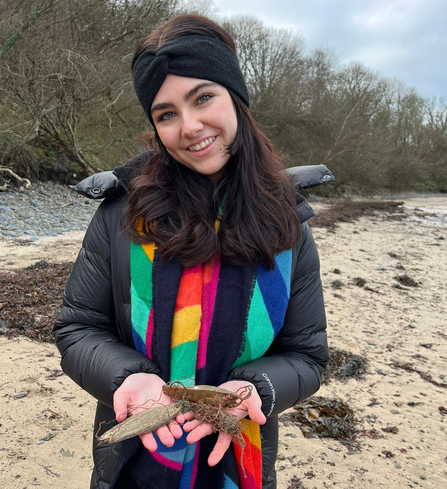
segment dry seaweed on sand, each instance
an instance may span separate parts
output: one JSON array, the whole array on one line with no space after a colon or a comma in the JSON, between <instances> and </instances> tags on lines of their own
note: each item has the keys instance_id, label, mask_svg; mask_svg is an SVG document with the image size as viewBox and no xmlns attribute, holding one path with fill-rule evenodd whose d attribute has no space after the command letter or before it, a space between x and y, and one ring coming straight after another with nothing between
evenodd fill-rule
<instances>
[{"instance_id":1,"label":"dry seaweed on sand","mask_svg":"<svg viewBox=\"0 0 447 489\"><path fill-rule=\"evenodd\" d=\"M49 263L43 260L27 268L10 272L0 273L0 305L2 324L1 334L11 337L24 335L33 340L38 340L48 342L52 341L52 330L55 320L61 309L64 288L73 267L73 263Z\"/></svg>"},{"instance_id":2,"label":"dry seaweed on sand","mask_svg":"<svg viewBox=\"0 0 447 489\"><path fill-rule=\"evenodd\" d=\"M399 368L407 371L408 372L414 372L419 374L422 379L426 381L431 383L436 386L439 387L447 388L447 383L439 382L435 381L430 374L424 372L414 367L413 366L412 364L408 363L404 363L398 362L393 360L391 364L389 365L395 368Z\"/></svg>"},{"instance_id":3,"label":"dry seaweed on sand","mask_svg":"<svg viewBox=\"0 0 447 489\"><path fill-rule=\"evenodd\" d=\"M360 378L366 373L367 361L366 357L354 354L350 352L331 347L329 349L329 354L330 360L328 365L322 376L322 383L327 383L332 380L346 380L351 377Z\"/></svg>"},{"instance_id":4,"label":"dry seaweed on sand","mask_svg":"<svg viewBox=\"0 0 447 489\"><path fill-rule=\"evenodd\" d=\"M387 218L400 219L406 218L406 214L402 208L403 202L389 201L351 201L347 202L338 202L334 203L327 209L320 212L310 220L310 225L314 227L325 227L335 231L338 222L352 222L362 217L374 216L378 213L387 214Z\"/></svg>"},{"instance_id":5,"label":"dry seaweed on sand","mask_svg":"<svg viewBox=\"0 0 447 489\"><path fill-rule=\"evenodd\" d=\"M360 443L357 439L357 435L362 431L357 428L359 421L356 417L353 409L344 401L340 399L331 399L315 396L294 407L294 411L280 415L279 420L287 426L291 424L298 425L306 438L323 437L336 439L350 448L360 449Z\"/></svg>"},{"instance_id":6,"label":"dry seaweed on sand","mask_svg":"<svg viewBox=\"0 0 447 489\"><path fill-rule=\"evenodd\" d=\"M304 489L304 486L300 478L297 477L299 476L294 475L290 480L287 489Z\"/></svg>"},{"instance_id":7,"label":"dry seaweed on sand","mask_svg":"<svg viewBox=\"0 0 447 489\"><path fill-rule=\"evenodd\" d=\"M406 274L402 275L393 277L398 283L404 286L409 287L418 287L419 283L417 282L412 278Z\"/></svg>"}]
</instances>

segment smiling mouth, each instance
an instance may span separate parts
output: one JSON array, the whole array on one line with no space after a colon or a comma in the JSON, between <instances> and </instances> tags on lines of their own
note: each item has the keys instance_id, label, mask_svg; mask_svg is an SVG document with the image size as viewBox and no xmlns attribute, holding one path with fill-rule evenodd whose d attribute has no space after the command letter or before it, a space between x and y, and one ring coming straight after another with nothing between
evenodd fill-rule
<instances>
[{"instance_id":1,"label":"smiling mouth","mask_svg":"<svg viewBox=\"0 0 447 489\"><path fill-rule=\"evenodd\" d=\"M211 144L216 138L216 136L212 136L212 137L206 139L200 143L189 147L187 149L190 151L199 151L205 148Z\"/></svg>"}]
</instances>

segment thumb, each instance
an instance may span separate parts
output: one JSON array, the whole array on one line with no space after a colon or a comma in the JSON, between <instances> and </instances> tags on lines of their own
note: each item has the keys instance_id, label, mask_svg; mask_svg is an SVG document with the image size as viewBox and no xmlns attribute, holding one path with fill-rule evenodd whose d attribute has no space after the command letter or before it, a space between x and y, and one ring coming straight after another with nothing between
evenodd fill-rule
<instances>
[{"instance_id":1,"label":"thumb","mask_svg":"<svg viewBox=\"0 0 447 489\"><path fill-rule=\"evenodd\" d=\"M127 399L123 396L115 393L113 400L113 406L117 421L120 422L124 421L127 417L127 405L128 407Z\"/></svg>"},{"instance_id":2,"label":"thumb","mask_svg":"<svg viewBox=\"0 0 447 489\"><path fill-rule=\"evenodd\" d=\"M262 412L260 407L256 405L252 404L251 404L248 409L248 414L251 420L259 425L262 425L266 423L266 418L264 414Z\"/></svg>"}]
</instances>

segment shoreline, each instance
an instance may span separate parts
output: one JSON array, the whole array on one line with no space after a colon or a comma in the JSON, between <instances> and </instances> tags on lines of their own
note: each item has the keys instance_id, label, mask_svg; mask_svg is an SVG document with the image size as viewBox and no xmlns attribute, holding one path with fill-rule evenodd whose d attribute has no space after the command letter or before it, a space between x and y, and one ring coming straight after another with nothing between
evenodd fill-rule
<instances>
[{"instance_id":1,"label":"shoreline","mask_svg":"<svg viewBox=\"0 0 447 489\"><path fill-rule=\"evenodd\" d=\"M280 443L277 461L278 489L319 488L441 488L447 479L447 461L444 447L447 441L447 416L440 407L446 408L447 358L447 335L445 329L447 312L447 228L436 224L395 219L386 213L378 213L350 222L338 222L335 230L313 226L312 230L319 250L328 324L330 348L337 348L367 358L367 372L357 379L331 380L315 395L330 399L343 399L353 410L358 421L360 451L331 438L304 438L299 425L280 421ZM1 403L4 414L0 429L0 475L10 488L17 489L38 485L50 489L85 489L89 484L91 465L91 443L95 401L62 373L59 364L59 354L53 344L34 342L23 337L8 339L0 335L2 379L0 383ZM73 261L80 246L83 232L22 243L0 242L0 268L15 273L19 269L45 259L49 261ZM409 216L421 217L420 203L407 199L405 209ZM405 275L412 279L417 286L406 285L395 278ZM447 209L447 197L440 197L433 203ZM310 202L318 213L329 204ZM437 207L423 200L430 213L437 214ZM284 414L296 412L293 407Z\"/></svg>"}]
</instances>

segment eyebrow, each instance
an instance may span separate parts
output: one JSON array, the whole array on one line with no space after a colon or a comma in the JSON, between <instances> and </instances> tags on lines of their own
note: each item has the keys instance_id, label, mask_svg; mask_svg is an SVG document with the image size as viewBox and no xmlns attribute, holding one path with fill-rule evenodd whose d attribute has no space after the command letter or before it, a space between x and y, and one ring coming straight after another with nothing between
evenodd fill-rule
<instances>
[{"instance_id":1,"label":"eyebrow","mask_svg":"<svg viewBox=\"0 0 447 489\"><path fill-rule=\"evenodd\" d=\"M204 83L200 83L194 87L185 95L184 100L187 101L197 93L201 88L205 87L216 86L217 84L218 83L210 82L202 82ZM164 102L154 105L151 110L151 114L155 112L155 111L164 110L169 108L173 108L176 106L171 102Z\"/></svg>"},{"instance_id":2,"label":"eyebrow","mask_svg":"<svg viewBox=\"0 0 447 489\"><path fill-rule=\"evenodd\" d=\"M202 82L204 83L200 83L189 91L186 95L185 97L185 101L187 101L198 92L201 88L206 87L212 86L216 86L217 84L213 82Z\"/></svg>"}]
</instances>

